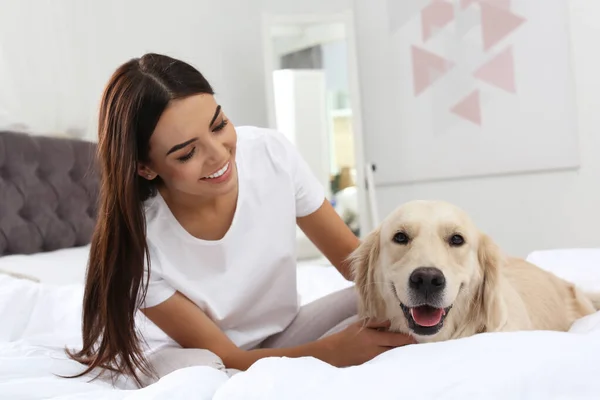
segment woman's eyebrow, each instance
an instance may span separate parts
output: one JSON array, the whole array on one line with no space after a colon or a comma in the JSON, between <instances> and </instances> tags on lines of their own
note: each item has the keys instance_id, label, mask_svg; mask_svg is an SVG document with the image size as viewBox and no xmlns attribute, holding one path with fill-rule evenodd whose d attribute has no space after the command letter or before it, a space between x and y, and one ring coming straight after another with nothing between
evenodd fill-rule
<instances>
[{"instance_id":1,"label":"woman's eyebrow","mask_svg":"<svg viewBox=\"0 0 600 400\"><path fill-rule=\"evenodd\" d=\"M197 138L194 138L187 141L176 145L171 148L166 154L166 156L167 156L172 153L185 147L191 143L197 140Z\"/></svg>"},{"instance_id":2,"label":"woman's eyebrow","mask_svg":"<svg viewBox=\"0 0 600 400\"><path fill-rule=\"evenodd\" d=\"M209 125L209 127L213 125L213 124L217 118L220 112L221 108L221 107L219 104L216 109L215 113Z\"/></svg>"}]
</instances>

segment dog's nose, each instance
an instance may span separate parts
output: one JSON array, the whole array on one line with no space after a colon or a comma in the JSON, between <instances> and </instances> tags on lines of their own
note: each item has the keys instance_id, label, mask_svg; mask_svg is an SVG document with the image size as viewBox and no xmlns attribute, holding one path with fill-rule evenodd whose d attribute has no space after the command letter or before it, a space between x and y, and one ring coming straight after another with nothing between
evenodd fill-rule
<instances>
[{"instance_id":1,"label":"dog's nose","mask_svg":"<svg viewBox=\"0 0 600 400\"><path fill-rule=\"evenodd\" d=\"M421 267L414 270L410 276L409 281L409 285L411 289L424 293L433 294L442 291L445 287L446 282L443 273L439 269L432 267Z\"/></svg>"}]
</instances>

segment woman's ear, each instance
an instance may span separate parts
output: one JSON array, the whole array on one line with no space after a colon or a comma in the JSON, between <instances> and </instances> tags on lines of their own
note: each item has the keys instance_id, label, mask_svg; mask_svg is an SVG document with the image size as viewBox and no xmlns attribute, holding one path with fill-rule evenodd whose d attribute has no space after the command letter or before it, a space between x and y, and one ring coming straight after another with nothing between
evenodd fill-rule
<instances>
[{"instance_id":1,"label":"woman's ear","mask_svg":"<svg viewBox=\"0 0 600 400\"><path fill-rule=\"evenodd\" d=\"M379 292L376 284L375 275L376 269L379 268L380 242L380 229L376 229L367 235L365 239L354 252L350 254L349 259L350 270L358 293L359 301L359 317L382 317L384 310L384 301Z\"/></svg>"},{"instance_id":2,"label":"woman's ear","mask_svg":"<svg viewBox=\"0 0 600 400\"><path fill-rule=\"evenodd\" d=\"M137 167L137 171L140 176L148 180L153 180L157 175L150 167L145 164L141 163L138 163Z\"/></svg>"},{"instance_id":3,"label":"woman's ear","mask_svg":"<svg viewBox=\"0 0 600 400\"><path fill-rule=\"evenodd\" d=\"M504 256L498 247L488 235L481 234L478 250L478 259L482 272L483 278L479 293L480 311L483 315L484 325L484 331L489 332L501 331L506 324L508 319L507 307L502 294L502 288L503 282L501 274L501 270L504 266L506 262Z\"/></svg>"}]
</instances>

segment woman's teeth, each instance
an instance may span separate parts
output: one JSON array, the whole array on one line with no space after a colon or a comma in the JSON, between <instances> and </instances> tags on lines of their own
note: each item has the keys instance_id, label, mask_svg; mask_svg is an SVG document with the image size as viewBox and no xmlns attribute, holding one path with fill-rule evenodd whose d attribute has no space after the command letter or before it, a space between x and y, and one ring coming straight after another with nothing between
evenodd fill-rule
<instances>
[{"instance_id":1,"label":"woman's teeth","mask_svg":"<svg viewBox=\"0 0 600 400\"><path fill-rule=\"evenodd\" d=\"M228 162L225 166L216 172L206 177L203 178L206 179L214 179L219 177L223 175L227 171L229 167L229 163Z\"/></svg>"}]
</instances>

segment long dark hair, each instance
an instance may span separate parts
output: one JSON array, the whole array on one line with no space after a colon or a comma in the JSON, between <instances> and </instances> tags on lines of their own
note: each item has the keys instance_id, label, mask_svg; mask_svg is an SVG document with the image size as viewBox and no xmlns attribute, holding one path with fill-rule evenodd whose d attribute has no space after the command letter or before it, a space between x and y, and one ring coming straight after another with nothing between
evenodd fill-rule
<instances>
[{"instance_id":1,"label":"long dark hair","mask_svg":"<svg viewBox=\"0 0 600 400\"><path fill-rule=\"evenodd\" d=\"M92 238L83 300L82 349L78 352L66 351L71 358L88 366L85 370L76 376L82 376L97 368L131 376L141 385L138 373L148 374L153 373L142 353L142 348L135 326L135 315L146 293L147 281L143 282L145 267L151 268L146 236L146 227L143 202L155 194L158 177L152 181L140 177L137 169L138 163L148 161L149 140L161 115L171 100L198 94L214 94L212 87L200 72L187 63L160 54L147 54L139 58L133 59L120 66L111 77L104 91L100 105L98 154L101 178L100 195L96 227Z\"/></svg>"}]
</instances>

